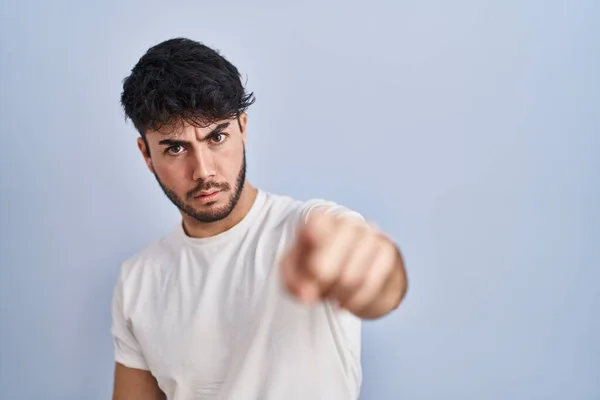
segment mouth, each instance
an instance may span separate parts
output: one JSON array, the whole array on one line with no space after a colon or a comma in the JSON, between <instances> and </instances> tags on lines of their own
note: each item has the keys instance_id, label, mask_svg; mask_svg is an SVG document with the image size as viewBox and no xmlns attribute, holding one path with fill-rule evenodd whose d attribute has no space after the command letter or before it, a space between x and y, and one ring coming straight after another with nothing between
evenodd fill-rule
<instances>
[{"instance_id":1,"label":"mouth","mask_svg":"<svg viewBox=\"0 0 600 400\"><path fill-rule=\"evenodd\" d=\"M207 203L215 201L221 192L220 190L214 190L212 191L203 192L197 193L199 194L193 197L197 199L199 200L203 203Z\"/></svg>"}]
</instances>

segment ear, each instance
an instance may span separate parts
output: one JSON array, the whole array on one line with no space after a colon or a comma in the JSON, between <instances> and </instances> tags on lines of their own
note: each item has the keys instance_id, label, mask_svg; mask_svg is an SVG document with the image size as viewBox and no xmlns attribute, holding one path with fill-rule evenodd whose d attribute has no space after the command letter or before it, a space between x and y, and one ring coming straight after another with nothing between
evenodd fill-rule
<instances>
[{"instance_id":1,"label":"ear","mask_svg":"<svg viewBox=\"0 0 600 400\"><path fill-rule=\"evenodd\" d=\"M154 173L154 171L153 166L148 147L146 142L143 138L139 137L138 136L137 141L138 148L142 154L143 157L150 172Z\"/></svg>"},{"instance_id":2,"label":"ear","mask_svg":"<svg viewBox=\"0 0 600 400\"><path fill-rule=\"evenodd\" d=\"M246 137L247 117L247 113L243 113L239 115L238 120L241 135L244 145L246 145Z\"/></svg>"}]
</instances>

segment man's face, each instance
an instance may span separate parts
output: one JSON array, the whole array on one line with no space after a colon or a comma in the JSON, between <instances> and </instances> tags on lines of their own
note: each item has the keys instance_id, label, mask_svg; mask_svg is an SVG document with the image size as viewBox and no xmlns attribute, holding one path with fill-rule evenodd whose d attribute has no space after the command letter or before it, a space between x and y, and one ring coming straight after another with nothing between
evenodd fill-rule
<instances>
[{"instance_id":1,"label":"man's face","mask_svg":"<svg viewBox=\"0 0 600 400\"><path fill-rule=\"evenodd\" d=\"M222 121L200 128L185 124L175 129L170 129L164 132L146 132L147 147L142 137L138 139L138 146L142 152L148 166L166 195L183 213L199 222L206 223L218 221L227 217L236 206L243 189L246 175L245 141L246 114L239 117L239 125L237 119Z\"/></svg>"}]
</instances>

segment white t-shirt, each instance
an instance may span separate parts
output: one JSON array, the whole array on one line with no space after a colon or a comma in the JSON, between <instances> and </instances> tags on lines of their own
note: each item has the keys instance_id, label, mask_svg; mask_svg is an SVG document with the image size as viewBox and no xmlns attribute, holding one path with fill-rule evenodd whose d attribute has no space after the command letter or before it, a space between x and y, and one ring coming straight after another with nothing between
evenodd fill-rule
<instances>
[{"instance_id":1,"label":"white t-shirt","mask_svg":"<svg viewBox=\"0 0 600 400\"><path fill-rule=\"evenodd\" d=\"M314 207L325 207L332 212L361 217L356 213L334 203L321 200L300 201L260 191L246 218L229 230L212 237L199 239L187 236L180 224L167 236L152 243L123 264L115 289L112 308L113 319L112 332L114 339L116 361L128 367L151 371L169 400L229 399L234 400L353 400L358 398L361 384L361 322L359 318L326 302L309 306L299 303L287 293L281 282L278 260L291 243L300 225Z\"/></svg>"}]
</instances>

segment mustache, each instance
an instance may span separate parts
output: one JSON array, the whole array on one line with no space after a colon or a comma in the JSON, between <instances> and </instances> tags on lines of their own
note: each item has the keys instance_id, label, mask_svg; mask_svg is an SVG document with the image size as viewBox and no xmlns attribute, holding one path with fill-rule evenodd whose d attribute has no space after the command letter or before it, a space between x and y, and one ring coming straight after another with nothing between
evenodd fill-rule
<instances>
[{"instance_id":1,"label":"mustache","mask_svg":"<svg viewBox=\"0 0 600 400\"><path fill-rule=\"evenodd\" d=\"M189 200L197 196L200 192L205 191L211 189L217 189L222 191L226 191L230 189L230 185L225 182L220 183L218 182L210 181L208 182L201 182L198 186L191 190L186 193L186 198Z\"/></svg>"}]
</instances>

